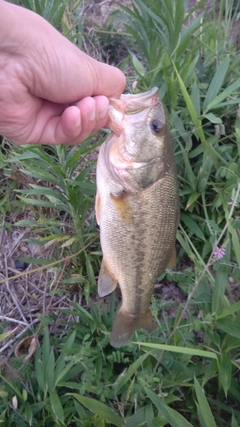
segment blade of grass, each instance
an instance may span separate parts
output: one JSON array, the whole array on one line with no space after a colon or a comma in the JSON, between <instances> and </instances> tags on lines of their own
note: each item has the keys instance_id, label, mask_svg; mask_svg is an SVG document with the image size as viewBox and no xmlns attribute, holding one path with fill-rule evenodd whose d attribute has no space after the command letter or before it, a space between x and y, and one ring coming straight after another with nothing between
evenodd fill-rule
<instances>
[{"instance_id":1,"label":"blade of grass","mask_svg":"<svg viewBox=\"0 0 240 427\"><path fill-rule=\"evenodd\" d=\"M206 106L206 108L205 113L213 108L218 108L220 103L221 102L226 98L231 95L232 95L234 91L239 90L240 84L240 78L238 78L235 82L230 85L213 100Z\"/></svg>"},{"instance_id":2,"label":"blade of grass","mask_svg":"<svg viewBox=\"0 0 240 427\"><path fill-rule=\"evenodd\" d=\"M194 385L197 398L199 406L199 410L201 414L201 418L202 418L204 422L204 426L201 427L217 427L209 405L205 395L199 383L195 376L194 381Z\"/></svg>"},{"instance_id":3,"label":"blade of grass","mask_svg":"<svg viewBox=\"0 0 240 427\"><path fill-rule=\"evenodd\" d=\"M74 393L69 393L66 395L74 397L79 403L80 403L92 412L100 417L105 421L110 423L118 427L124 427L125 423L125 421L109 407L101 402L92 398L87 397Z\"/></svg>"},{"instance_id":4,"label":"blade of grass","mask_svg":"<svg viewBox=\"0 0 240 427\"><path fill-rule=\"evenodd\" d=\"M174 62L172 60L172 64L176 74L179 84L181 90L188 109L190 115L196 130L198 132L200 139L203 144L205 143L205 137L204 133L202 129L202 125L201 121L198 117L197 113L195 109L191 99L188 93L183 81L180 76Z\"/></svg>"},{"instance_id":5,"label":"blade of grass","mask_svg":"<svg viewBox=\"0 0 240 427\"><path fill-rule=\"evenodd\" d=\"M184 347L176 346L161 344L138 342L133 342L131 343L136 344L144 347L157 349L167 351L179 353L184 354L191 356L196 356L201 357L212 358L218 360L218 358L216 354L212 352L208 351L200 350L196 348L188 348Z\"/></svg>"},{"instance_id":6,"label":"blade of grass","mask_svg":"<svg viewBox=\"0 0 240 427\"><path fill-rule=\"evenodd\" d=\"M136 372L138 368L144 361L149 355L147 354L145 354L141 356L127 369L124 374L120 374L113 386L115 390L116 393L118 393L123 386Z\"/></svg>"},{"instance_id":7,"label":"blade of grass","mask_svg":"<svg viewBox=\"0 0 240 427\"><path fill-rule=\"evenodd\" d=\"M180 427L178 426L185 427L193 427L193 425L188 422L183 416L176 411L165 404L152 390L147 387L143 387L147 395L151 400L156 407L160 412L166 419L170 424L173 427Z\"/></svg>"},{"instance_id":8,"label":"blade of grass","mask_svg":"<svg viewBox=\"0 0 240 427\"><path fill-rule=\"evenodd\" d=\"M222 86L224 80L229 66L230 61L230 57L226 57L218 67L214 76L209 86L202 108L205 113L205 108L207 111L207 106L214 100Z\"/></svg>"}]
</instances>

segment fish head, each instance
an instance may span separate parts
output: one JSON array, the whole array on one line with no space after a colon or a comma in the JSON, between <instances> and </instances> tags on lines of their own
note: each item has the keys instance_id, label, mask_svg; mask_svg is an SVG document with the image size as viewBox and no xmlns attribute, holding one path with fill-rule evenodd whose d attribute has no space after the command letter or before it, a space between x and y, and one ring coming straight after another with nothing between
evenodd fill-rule
<instances>
[{"instance_id":1,"label":"fish head","mask_svg":"<svg viewBox=\"0 0 240 427\"><path fill-rule=\"evenodd\" d=\"M126 160L136 162L143 161L145 162L157 157L162 157L164 153L164 148L166 137L168 138L169 134L165 110L158 97L158 88L154 88L149 91L139 94L131 95L133 94L122 95L120 99L116 99L110 98L109 115L109 128L120 138L118 142L119 149Z\"/></svg>"},{"instance_id":2,"label":"fish head","mask_svg":"<svg viewBox=\"0 0 240 427\"><path fill-rule=\"evenodd\" d=\"M166 171L169 164L168 158L172 155L168 155L171 150L171 144L166 115L164 108L158 97L158 89L156 87L148 91L140 94L133 94L122 95L120 99L116 99L110 98L109 115L109 126L113 133L113 138L109 153L109 159L114 171L122 181L130 182L133 187L140 187L145 188L158 180Z\"/></svg>"}]
</instances>

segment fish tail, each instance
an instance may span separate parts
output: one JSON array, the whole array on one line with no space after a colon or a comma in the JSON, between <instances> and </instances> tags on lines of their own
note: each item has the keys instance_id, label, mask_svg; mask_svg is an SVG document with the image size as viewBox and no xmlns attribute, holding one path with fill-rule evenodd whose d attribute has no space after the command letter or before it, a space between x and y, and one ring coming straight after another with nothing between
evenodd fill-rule
<instances>
[{"instance_id":1,"label":"fish tail","mask_svg":"<svg viewBox=\"0 0 240 427\"><path fill-rule=\"evenodd\" d=\"M114 322L110 338L110 342L112 346L118 348L127 345L133 333L138 329L143 328L149 330L154 330L154 322L152 316L151 310L149 308L145 315L141 316L136 316L129 313L121 308L118 313Z\"/></svg>"}]
</instances>

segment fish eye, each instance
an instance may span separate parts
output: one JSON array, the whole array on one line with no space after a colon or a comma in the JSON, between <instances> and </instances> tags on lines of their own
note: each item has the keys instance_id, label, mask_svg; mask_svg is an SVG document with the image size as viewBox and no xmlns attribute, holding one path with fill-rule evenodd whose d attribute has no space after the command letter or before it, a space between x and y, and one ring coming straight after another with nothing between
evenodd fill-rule
<instances>
[{"instance_id":1,"label":"fish eye","mask_svg":"<svg viewBox=\"0 0 240 427\"><path fill-rule=\"evenodd\" d=\"M160 120L156 119L152 121L150 125L152 131L156 134L160 133L162 129L163 125L163 124Z\"/></svg>"}]
</instances>

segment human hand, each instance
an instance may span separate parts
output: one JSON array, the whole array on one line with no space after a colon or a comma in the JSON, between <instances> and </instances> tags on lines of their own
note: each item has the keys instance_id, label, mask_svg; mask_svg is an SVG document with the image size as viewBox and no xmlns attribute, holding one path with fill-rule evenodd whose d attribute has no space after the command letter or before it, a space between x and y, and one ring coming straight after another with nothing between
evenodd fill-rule
<instances>
[{"instance_id":1,"label":"human hand","mask_svg":"<svg viewBox=\"0 0 240 427\"><path fill-rule=\"evenodd\" d=\"M125 78L122 72L116 68L99 62L85 54L63 36L46 21L35 13L21 7L0 0L0 133L16 144L28 144L32 143L43 144L77 144L102 127L106 126L108 119L108 96L119 97L125 86Z\"/></svg>"}]
</instances>

